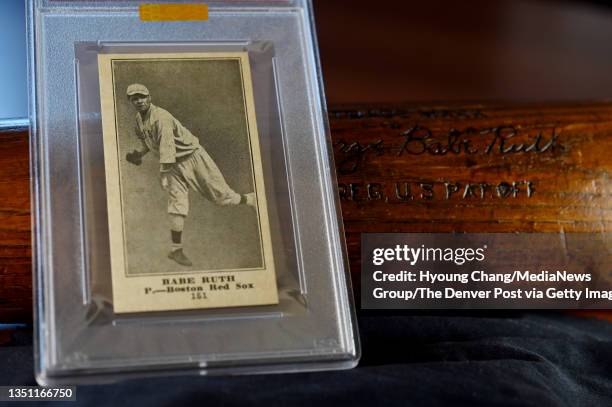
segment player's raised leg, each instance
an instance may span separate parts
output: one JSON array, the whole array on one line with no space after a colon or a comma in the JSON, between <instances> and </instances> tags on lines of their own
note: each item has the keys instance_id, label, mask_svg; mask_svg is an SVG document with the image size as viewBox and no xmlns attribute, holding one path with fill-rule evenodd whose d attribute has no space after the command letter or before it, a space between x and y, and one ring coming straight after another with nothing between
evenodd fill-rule
<instances>
[{"instance_id":1,"label":"player's raised leg","mask_svg":"<svg viewBox=\"0 0 612 407\"><path fill-rule=\"evenodd\" d=\"M213 160L202 146L186 160L178 164L182 174L187 183L194 189L201 193L213 202L219 205L223 206L245 204L252 207L256 206L255 193L239 194L232 189L227 183L221 172Z\"/></svg>"}]
</instances>

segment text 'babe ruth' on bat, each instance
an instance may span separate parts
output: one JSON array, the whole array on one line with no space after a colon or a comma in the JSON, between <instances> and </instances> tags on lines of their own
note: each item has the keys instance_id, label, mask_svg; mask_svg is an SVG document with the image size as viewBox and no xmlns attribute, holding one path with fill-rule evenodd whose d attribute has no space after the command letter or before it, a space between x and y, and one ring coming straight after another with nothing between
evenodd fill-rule
<instances>
[{"instance_id":1,"label":"text 'babe ruth' on bat","mask_svg":"<svg viewBox=\"0 0 612 407\"><path fill-rule=\"evenodd\" d=\"M159 158L161 187L168 193L168 203L167 210L170 221L171 239L171 249L168 257L184 267L193 265L182 249L182 235L185 220L189 211L188 189L195 190L211 201L222 206L239 205L243 204L253 207L257 206L255 193L239 194L229 186L212 158L200 144L198 139L169 112L151 103L151 96L147 87L141 84L132 84L127 87L127 97L137 112L135 132L143 147L126 154L126 160L135 165L140 165L144 156L151 151Z\"/></svg>"}]
</instances>

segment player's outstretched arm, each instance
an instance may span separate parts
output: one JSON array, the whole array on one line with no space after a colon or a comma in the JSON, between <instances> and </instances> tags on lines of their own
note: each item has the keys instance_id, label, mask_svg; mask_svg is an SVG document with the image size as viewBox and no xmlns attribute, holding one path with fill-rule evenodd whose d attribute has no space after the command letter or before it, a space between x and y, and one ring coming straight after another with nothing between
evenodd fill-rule
<instances>
[{"instance_id":1,"label":"player's outstretched arm","mask_svg":"<svg viewBox=\"0 0 612 407\"><path fill-rule=\"evenodd\" d=\"M150 151L148 146L146 145L144 141L140 140L142 141L142 147L139 151L140 156L143 157Z\"/></svg>"}]
</instances>

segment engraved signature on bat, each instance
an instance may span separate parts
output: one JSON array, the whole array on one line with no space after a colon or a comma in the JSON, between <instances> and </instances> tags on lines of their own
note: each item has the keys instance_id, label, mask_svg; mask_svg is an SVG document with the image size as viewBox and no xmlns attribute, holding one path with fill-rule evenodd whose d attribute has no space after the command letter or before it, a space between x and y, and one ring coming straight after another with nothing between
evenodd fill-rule
<instances>
[{"instance_id":1,"label":"engraved signature on bat","mask_svg":"<svg viewBox=\"0 0 612 407\"><path fill-rule=\"evenodd\" d=\"M559 134L554 127L550 128L547 134L541 127L533 134L522 132L519 127L508 125L482 129L470 127L462 130L452 129L442 132L433 130L425 126L416 125L396 134L393 140L379 139L366 143L341 139L334 144L334 148L340 174L349 174L355 172L373 156L376 157L392 155L398 157L406 155L416 156L427 155L433 156L462 155L472 156L477 155L489 156L496 155L506 156L516 154L537 154L565 152L568 148L560 143Z\"/></svg>"}]
</instances>

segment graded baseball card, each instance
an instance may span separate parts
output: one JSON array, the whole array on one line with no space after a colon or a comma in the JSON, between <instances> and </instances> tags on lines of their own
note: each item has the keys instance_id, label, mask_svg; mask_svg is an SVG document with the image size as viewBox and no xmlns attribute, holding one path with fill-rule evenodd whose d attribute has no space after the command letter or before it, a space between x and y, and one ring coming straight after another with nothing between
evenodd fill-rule
<instances>
[{"instance_id":1,"label":"graded baseball card","mask_svg":"<svg viewBox=\"0 0 612 407\"><path fill-rule=\"evenodd\" d=\"M244 52L206 53L100 54L98 58L111 261L114 312L121 313L278 304L275 271L248 54Z\"/></svg>"}]
</instances>

